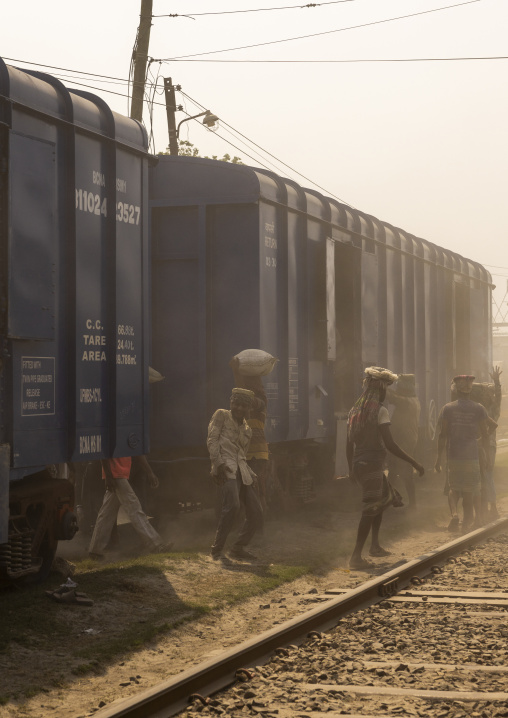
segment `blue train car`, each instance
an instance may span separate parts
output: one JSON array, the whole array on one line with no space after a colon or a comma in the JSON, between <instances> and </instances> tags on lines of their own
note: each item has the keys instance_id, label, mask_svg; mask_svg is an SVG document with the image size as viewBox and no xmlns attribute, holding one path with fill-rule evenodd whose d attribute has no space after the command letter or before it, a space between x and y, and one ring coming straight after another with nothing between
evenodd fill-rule
<instances>
[{"instance_id":1,"label":"blue train car","mask_svg":"<svg viewBox=\"0 0 508 718\"><path fill-rule=\"evenodd\" d=\"M421 454L435 438L437 409L448 400L450 379L456 373L469 372L486 381L491 363L491 276L480 265L265 170L205 159L161 156L150 177L152 268L153 361L167 379L152 398L152 457L189 491L192 462L177 464L177 459L206 458L205 440L208 421L215 408L227 406L233 379L228 363L233 355L246 348L261 348L280 359L274 370L264 381L268 400L267 438L270 443L276 482L303 496L308 475L317 469L312 457L320 456L318 474L345 470L344 444L347 412L360 391L363 369L370 365L388 366L397 373L415 373L421 405Z\"/></svg>"},{"instance_id":2,"label":"blue train car","mask_svg":"<svg viewBox=\"0 0 508 718\"><path fill-rule=\"evenodd\" d=\"M0 61L0 506L0 574L13 578L48 570L58 539L71 538L77 526L72 511L73 487L64 477L67 463L146 453L148 446L148 288L147 135L141 124L113 113L101 99L85 92L67 89L58 79L40 73L17 69Z\"/></svg>"}]
</instances>

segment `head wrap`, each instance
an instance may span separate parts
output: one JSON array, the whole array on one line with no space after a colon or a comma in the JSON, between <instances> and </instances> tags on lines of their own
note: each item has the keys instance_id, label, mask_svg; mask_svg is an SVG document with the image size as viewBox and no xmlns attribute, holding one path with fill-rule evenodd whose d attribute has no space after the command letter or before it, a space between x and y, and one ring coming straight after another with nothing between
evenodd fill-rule
<instances>
[{"instance_id":1,"label":"head wrap","mask_svg":"<svg viewBox=\"0 0 508 718\"><path fill-rule=\"evenodd\" d=\"M240 388L233 388L231 398L231 400L237 400L250 406L253 402L255 396L254 392L248 389Z\"/></svg>"},{"instance_id":2,"label":"head wrap","mask_svg":"<svg viewBox=\"0 0 508 718\"><path fill-rule=\"evenodd\" d=\"M395 391L398 395L406 397L416 397L416 389L415 374L400 374L398 377L397 383Z\"/></svg>"},{"instance_id":3,"label":"head wrap","mask_svg":"<svg viewBox=\"0 0 508 718\"><path fill-rule=\"evenodd\" d=\"M461 391L464 393L470 393L462 391L464 390L459 390L457 384L465 380L470 382L471 386L470 392L472 389L472 387L475 376L471 375L467 375L459 375L455 376L452 380L451 386L451 390L452 394L458 392L456 391Z\"/></svg>"},{"instance_id":4,"label":"head wrap","mask_svg":"<svg viewBox=\"0 0 508 718\"><path fill-rule=\"evenodd\" d=\"M364 370L366 380L367 379L375 379L381 381L386 387L398 380L398 376L389 370L381 367L371 366Z\"/></svg>"},{"instance_id":5,"label":"head wrap","mask_svg":"<svg viewBox=\"0 0 508 718\"><path fill-rule=\"evenodd\" d=\"M349 413L347 425L348 437L351 441L355 441L355 437L369 422L376 422L381 404L379 400L379 392L397 380L397 375L386 369L379 367L368 367L365 371L365 377L363 381L363 393L356 401Z\"/></svg>"}]
</instances>

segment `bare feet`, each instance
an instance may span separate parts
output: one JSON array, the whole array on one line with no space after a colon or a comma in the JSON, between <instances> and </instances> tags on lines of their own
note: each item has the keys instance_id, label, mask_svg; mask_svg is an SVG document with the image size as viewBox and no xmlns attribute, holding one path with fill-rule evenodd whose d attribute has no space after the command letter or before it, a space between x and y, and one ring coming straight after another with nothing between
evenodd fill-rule
<instances>
[{"instance_id":1,"label":"bare feet","mask_svg":"<svg viewBox=\"0 0 508 718\"><path fill-rule=\"evenodd\" d=\"M391 555L391 552L379 546L375 547L371 547L369 553L370 556L377 557L382 557Z\"/></svg>"},{"instance_id":2,"label":"bare feet","mask_svg":"<svg viewBox=\"0 0 508 718\"><path fill-rule=\"evenodd\" d=\"M361 570L370 569L374 567L372 563L364 559L360 556L361 557L351 557L349 564L349 568L353 570Z\"/></svg>"}]
</instances>

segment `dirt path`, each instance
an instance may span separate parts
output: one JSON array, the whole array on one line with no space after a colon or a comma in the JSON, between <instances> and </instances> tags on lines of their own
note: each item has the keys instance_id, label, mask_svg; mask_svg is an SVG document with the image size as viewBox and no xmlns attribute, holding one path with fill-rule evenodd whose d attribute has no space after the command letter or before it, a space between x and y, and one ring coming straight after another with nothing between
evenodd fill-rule
<instances>
[{"instance_id":1,"label":"dirt path","mask_svg":"<svg viewBox=\"0 0 508 718\"><path fill-rule=\"evenodd\" d=\"M73 645L57 646L51 654L38 652L36 644L31 650L13 645L8 655L0 656L0 680L20 691L26 690L34 676L47 687L47 691L0 707L0 718L77 718L91 715L101 707L121 698L131 696L236 644L254 634L270 628L316 605L316 595L331 587L354 587L367 578L367 573L350 571L347 567L347 558L355 535L358 513L338 509L336 504L327 502L326 507L314 510L295 521L271 520L257 546L266 561L289 562L298 558L298 554L312 547L318 557L314 573L266 593L178 627L141 649L130 654L98 675L75 676L69 671L73 665ZM398 561L424 553L447 541L450 536L446 530L447 515L444 498L436 485L429 480L421 496L425 512L412 517L406 509L391 509L385 520L381 535L393 555L384 559L374 559L381 573ZM70 626L70 635L80 636L88 630L107 630L115 624L115 612L120 604L133 621L149 620L151 601L157 599L160 586L155 581L144 586L142 594L123 594L121 604L103 602L90 609L75 607L62 607ZM203 549L197 573L168 571L167 579L175 596L183 598L203 582L218 581L230 570L207 557L196 527L199 522L213 524L213 518L190 516L184 518L178 534L187 549ZM499 502L503 513L508 513L508 497ZM335 561L330 560L332 548L342 546Z\"/></svg>"}]
</instances>

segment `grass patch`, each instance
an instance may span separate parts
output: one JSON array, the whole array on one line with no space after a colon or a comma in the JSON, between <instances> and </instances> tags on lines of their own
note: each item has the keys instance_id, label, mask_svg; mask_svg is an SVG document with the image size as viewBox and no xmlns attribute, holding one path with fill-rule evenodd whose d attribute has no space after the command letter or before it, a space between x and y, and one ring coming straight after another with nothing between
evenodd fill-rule
<instances>
[{"instance_id":1,"label":"grass patch","mask_svg":"<svg viewBox=\"0 0 508 718\"><path fill-rule=\"evenodd\" d=\"M58 687L70 678L102 673L108 665L150 644L180 625L195 620L227 605L234 605L251 597L265 593L308 573L312 568L308 565L245 566L232 572L210 570L210 562L201 555L188 553L168 556L151 555L122 560L114 564L100 565L87 559L77 563L74 578L80 589L95 600L92 608L58 604L45 594L45 590L56 587L62 579L53 575L46 585L12 589L0 595L0 610L5 619L0 625L0 650L6 652L35 651L44 665L45 657L51 654ZM37 686L26 686L23 693L26 698L43 690Z\"/></svg>"},{"instance_id":2,"label":"grass patch","mask_svg":"<svg viewBox=\"0 0 508 718\"><path fill-rule=\"evenodd\" d=\"M53 641L53 636L60 636L64 639L65 633L61 631L61 624L55 611L48 610L49 599L45 596L42 587L31 586L22 589L10 587L0 592L0 614L2 618L0 625L0 651L3 652L7 650L12 641L28 648L34 648Z\"/></svg>"},{"instance_id":3,"label":"grass patch","mask_svg":"<svg viewBox=\"0 0 508 718\"><path fill-rule=\"evenodd\" d=\"M71 671L73 675L80 676L88 675L91 673L100 674L102 671L99 661L94 660L87 663L82 663L74 667Z\"/></svg>"},{"instance_id":4,"label":"grass patch","mask_svg":"<svg viewBox=\"0 0 508 718\"><path fill-rule=\"evenodd\" d=\"M217 605L233 605L254 596L264 594L286 583L293 581L310 572L310 568L306 566L295 566L271 565L264 574L260 575L254 572L250 573L233 574L229 580L221 577L218 587L208 586L208 601Z\"/></svg>"}]
</instances>

